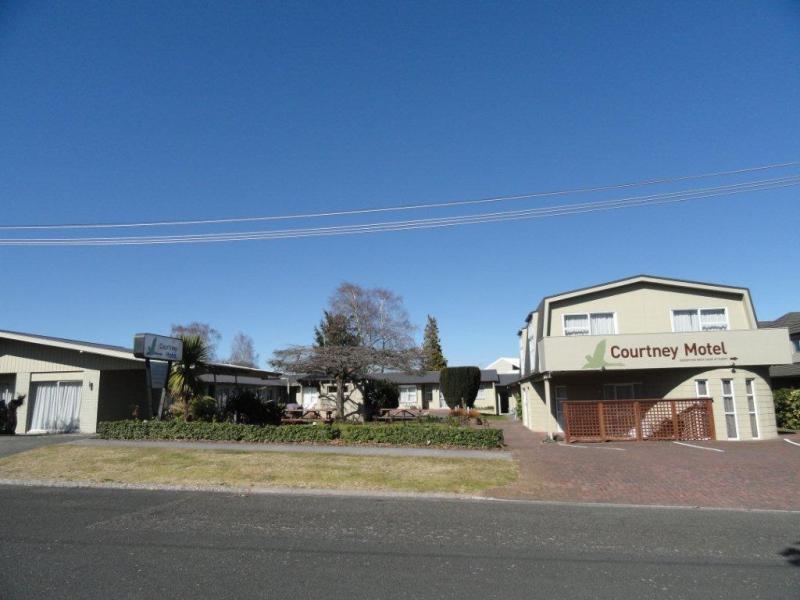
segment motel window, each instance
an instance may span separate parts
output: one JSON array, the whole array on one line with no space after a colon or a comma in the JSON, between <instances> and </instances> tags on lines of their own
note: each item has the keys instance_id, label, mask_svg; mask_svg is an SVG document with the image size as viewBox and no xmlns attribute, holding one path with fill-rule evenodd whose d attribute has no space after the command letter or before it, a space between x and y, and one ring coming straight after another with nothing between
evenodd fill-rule
<instances>
[{"instance_id":1,"label":"motel window","mask_svg":"<svg viewBox=\"0 0 800 600\"><path fill-rule=\"evenodd\" d=\"M738 439L738 432L736 415L735 410L735 401L733 385L733 380L729 379L722 379L722 395L727 434L728 439Z\"/></svg>"},{"instance_id":2,"label":"motel window","mask_svg":"<svg viewBox=\"0 0 800 600\"><path fill-rule=\"evenodd\" d=\"M412 385L401 385L399 388L399 405L402 407L416 406L417 403L416 386Z\"/></svg>"},{"instance_id":3,"label":"motel window","mask_svg":"<svg viewBox=\"0 0 800 600\"><path fill-rule=\"evenodd\" d=\"M727 311L723 308L717 309L688 309L672 310L673 332L679 332L706 331L717 331L729 329Z\"/></svg>"},{"instance_id":4,"label":"motel window","mask_svg":"<svg viewBox=\"0 0 800 600\"><path fill-rule=\"evenodd\" d=\"M528 340L528 352L529 368L529 372L533 372L536 371L536 338L532 338Z\"/></svg>"},{"instance_id":5,"label":"motel window","mask_svg":"<svg viewBox=\"0 0 800 600\"><path fill-rule=\"evenodd\" d=\"M695 381L696 387L696 395L698 398L709 397L708 385L708 381L705 379L699 379Z\"/></svg>"},{"instance_id":6,"label":"motel window","mask_svg":"<svg viewBox=\"0 0 800 600\"><path fill-rule=\"evenodd\" d=\"M748 409L751 431L751 435L754 439L759 437L756 406L755 385L754 379L746 379L746 392Z\"/></svg>"},{"instance_id":7,"label":"motel window","mask_svg":"<svg viewBox=\"0 0 800 600\"><path fill-rule=\"evenodd\" d=\"M792 342L795 352L800 352L800 338L799 338L792 340Z\"/></svg>"},{"instance_id":8,"label":"motel window","mask_svg":"<svg viewBox=\"0 0 800 600\"><path fill-rule=\"evenodd\" d=\"M563 321L564 329L564 335L568 336L581 335L598 335L615 334L616 332L614 313L608 312L606 313L588 313L570 314L564 315Z\"/></svg>"}]
</instances>

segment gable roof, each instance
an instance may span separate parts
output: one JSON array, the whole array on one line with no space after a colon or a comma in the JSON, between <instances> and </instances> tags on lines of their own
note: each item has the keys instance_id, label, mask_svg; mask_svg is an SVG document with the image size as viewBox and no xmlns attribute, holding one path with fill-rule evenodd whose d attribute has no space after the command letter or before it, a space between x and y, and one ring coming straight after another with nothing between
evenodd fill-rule
<instances>
[{"instance_id":1,"label":"gable roof","mask_svg":"<svg viewBox=\"0 0 800 600\"><path fill-rule=\"evenodd\" d=\"M557 301L601 291L611 290L639 283L649 283L677 287L684 287L694 289L741 294L746 300L755 320L755 310L752 303L749 288L745 287L683 279L643 274L632 276L558 293L543 297L535 310L529 312L525 320L526 324L530 322L533 315L537 312L541 313L546 304ZM540 319L538 329L542 329L544 320ZM537 333L541 336L541 331Z\"/></svg>"},{"instance_id":2,"label":"gable roof","mask_svg":"<svg viewBox=\"0 0 800 600\"><path fill-rule=\"evenodd\" d=\"M53 347L134 361L144 364L145 360L135 357L131 348L113 345L54 337L28 333L0 330L0 338ZM279 373L220 362L210 362L205 365L212 371L218 373L238 374L240 373L258 376L278 377Z\"/></svg>"},{"instance_id":3,"label":"gable roof","mask_svg":"<svg viewBox=\"0 0 800 600\"><path fill-rule=\"evenodd\" d=\"M777 328L784 327L788 328L791 335L800 333L800 312L789 312L772 321L760 322L758 327L765 328Z\"/></svg>"}]
</instances>

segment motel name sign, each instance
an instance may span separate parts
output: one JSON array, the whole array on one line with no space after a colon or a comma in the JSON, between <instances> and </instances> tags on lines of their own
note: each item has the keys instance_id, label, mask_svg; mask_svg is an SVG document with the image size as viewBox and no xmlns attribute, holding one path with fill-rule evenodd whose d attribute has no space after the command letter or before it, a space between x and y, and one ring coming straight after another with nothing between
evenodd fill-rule
<instances>
[{"instance_id":1,"label":"motel name sign","mask_svg":"<svg viewBox=\"0 0 800 600\"><path fill-rule=\"evenodd\" d=\"M612 345L609 350L612 359L669 358L674 361L678 359L679 353L682 358L693 358L719 356L728 356L725 341L714 344L708 342L704 344L695 342L691 343L685 342L681 345L653 346L649 345L634 347Z\"/></svg>"},{"instance_id":2,"label":"motel name sign","mask_svg":"<svg viewBox=\"0 0 800 600\"><path fill-rule=\"evenodd\" d=\"M757 365L787 364L791 362L791 347L785 329L759 329L699 332L670 332L646 334L621 334L597 336L558 336L546 337L538 342L540 371L568 371L618 369L649 369L716 366L735 363L740 366Z\"/></svg>"}]
</instances>

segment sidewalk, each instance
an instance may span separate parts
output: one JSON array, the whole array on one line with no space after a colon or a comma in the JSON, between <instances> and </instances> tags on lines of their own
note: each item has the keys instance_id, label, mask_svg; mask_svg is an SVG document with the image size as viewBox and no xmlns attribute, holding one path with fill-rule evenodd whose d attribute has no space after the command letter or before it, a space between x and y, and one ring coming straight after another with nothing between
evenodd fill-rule
<instances>
[{"instance_id":1,"label":"sidewalk","mask_svg":"<svg viewBox=\"0 0 800 600\"><path fill-rule=\"evenodd\" d=\"M511 452L504 451L490 451L407 447L353 446L246 443L228 442L210 442L135 440L107 440L92 438L67 443L73 445L96 447L147 447L181 449L216 450L251 452L267 452L329 454L364 456L434 457L445 458L462 458L484 460L512 460Z\"/></svg>"}]
</instances>

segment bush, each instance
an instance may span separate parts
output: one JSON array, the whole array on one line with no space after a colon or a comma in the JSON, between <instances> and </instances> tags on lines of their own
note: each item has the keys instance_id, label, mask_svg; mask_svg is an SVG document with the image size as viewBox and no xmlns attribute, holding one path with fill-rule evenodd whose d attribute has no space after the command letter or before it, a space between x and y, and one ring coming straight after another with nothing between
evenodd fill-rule
<instances>
[{"instance_id":1,"label":"bush","mask_svg":"<svg viewBox=\"0 0 800 600\"><path fill-rule=\"evenodd\" d=\"M217 414L217 408L216 401L213 397L207 396L197 396L190 401L188 411L190 420L211 422Z\"/></svg>"},{"instance_id":2,"label":"bush","mask_svg":"<svg viewBox=\"0 0 800 600\"><path fill-rule=\"evenodd\" d=\"M497 448L503 445L503 432L497 429L475 429L437 424L336 424L332 426L318 425L301 425L261 426L220 422L185 421L181 420L165 421L129 421L98 422L97 434L100 438L127 440L197 440L271 443L304 442L329 442L337 439L350 444L382 444L428 446L454 446L470 448Z\"/></svg>"},{"instance_id":3,"label":"bush","mask_svg":"<svg viewBox=\"0 0 800 600\"><path fill-rule=\"evenodd\" d=\"M338 432L338 439L347 443L371 443L396 445L435 446L455 446L471 448L495 448L503 446L503 432L498 429L475 429L436 424L390 424L371 426L367 426L355 424L334 424L333 429Z\"/></svg>"},{"instance_id":4,"label":"bush","mask_svg":"<svg viewBox=\"0 0 800 600\"><path fill-rule=\"evenodd\" d=\"M245 423L257 425L279 425L284 407L275 402L265 402L252 392L247 390L239 390L228 398L224 413L224 418L239 423Z\"/></svg>"},{"instance_id":5,"label":"bush","mask_svg":"<svg viewBox=\"0 0 800 600\"><path fill-rule=\"evenodd\" d=\"M197 440L259 442L326 442L333 439L333 431L329 426L307 425L284 425L280 426L268 425L261 426L223 422L208 422L176 420L170 421L128 421L98 422L97 432L98 437L106 439L145 440Z\"/></svg>"},{"instance_id":6,"label":"bush","mask_svg":"<svg viewBox=\"0 0 800 600\"><path fill-rule=\"evenodd\" d=\"M364 395L364 400L361 408L364 421L370 421L379 413L381 409L392 408L397 408L399 404L399 386L393 382L380 379L368 379L363 383Z\"/></svg>"},{"instance_id":7,"label":"bush","mask_svg":"<svg viewBox=\"0 0 800 600\"><path fill-rule=\"evenodd\" d=\"M479 367L448 367L440 371L440 391L444 395L447 405L451 408L456 408L464 404L469 408L473 407L480 385L480 378L481 376Z\"/></svg>"},{"instance_id":8,"label":"bush","mask_svg":"<svg viewBox=\"0 0 800 600\"><path fill-rule=\"evenodd\" d=\"M776 418L778 427L787 429L800 430L800 389L783 388L774 391L774 399Z\"/></svg>"}]
</instances>

